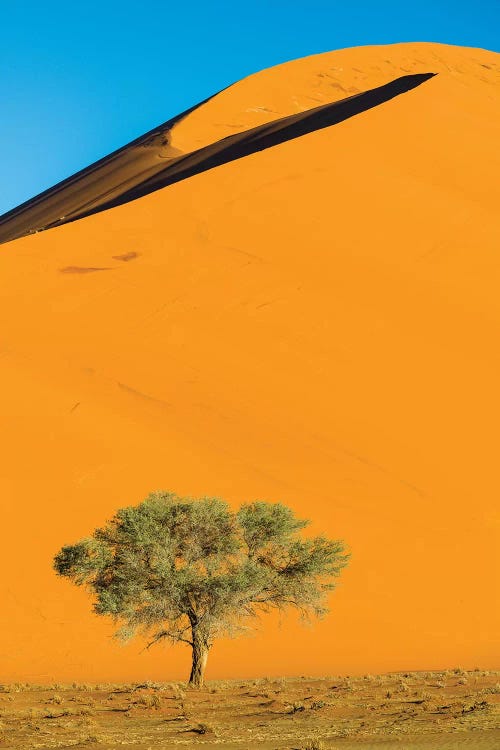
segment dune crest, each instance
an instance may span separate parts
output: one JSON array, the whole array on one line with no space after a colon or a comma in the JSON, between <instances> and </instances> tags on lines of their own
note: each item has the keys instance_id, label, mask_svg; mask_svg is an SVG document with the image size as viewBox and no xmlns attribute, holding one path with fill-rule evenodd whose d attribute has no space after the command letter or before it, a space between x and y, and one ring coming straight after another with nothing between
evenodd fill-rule
<instances>
[{"instance_id":1,"label":"dune crest","mask_svg":"<svg viewBox=\"0 0 500 750\"><path fill-rule=\"evenodd\" d=\"M0 241L6 241L53 228L126 203L205 171L326 127L332 126L403 94L430 79L435 74L427 73L413 76L404 76L381 86L339 101L276 120L271 123L244 131L187 154L173 151L159 144L159 152L148 142L126 148L97 165L92 166L5 216L0 222ZM145 148L149 153L138 160L137 153L144 153Z\"/></svg>"},{"instance_id":2,"label":"dune crest","mask_svg":"<svg viewBox=\"0 0 500 750\"><path fill-rule=\"evenodd\" d=\"M465 50L454 46L421 43L417 44L396 44L385 47L362 47L351 50L340 50L295 61L266 70L242 80L166 122L101 160L0 217L0 243L66 223L137 198L204 170L241 157L239 145L262 134L265 140L268 126L285 129L289 120L305 120L313 110L333 110L345 99L360 98L360 112L365 106L363 99L368 98L367 107L376 106L384 101L386 87L387 99L405 92L404 81L408 80L408 90L435 74L458 76L464 83L498 85L500 80L500 68L495 54L484 50ZM370 94L372 89L380 89L380 95L373 98ZM389 58L379 56L384 50ZM357 114L355 107L348 116Z\"/></svg>"}]
</instances>

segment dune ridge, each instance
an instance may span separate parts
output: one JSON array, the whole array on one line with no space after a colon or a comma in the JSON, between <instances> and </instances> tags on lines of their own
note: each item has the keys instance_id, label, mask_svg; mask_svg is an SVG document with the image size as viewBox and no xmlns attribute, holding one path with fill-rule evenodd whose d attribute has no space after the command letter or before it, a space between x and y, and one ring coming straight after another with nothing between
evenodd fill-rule
<instances>
[{"instance_id":1,"label":"dune ridge","mask_svg":"<svg viewBox=\"0 0 500 750\"><path fill-rule=\"evenodd\" d=\"M408 91L432 77L432 73L402 77L380 87L348 98L274 121L226 138L189 154L180 154L169 146L170 129L183 115L155 132L153 136L147 135L117 153L79 173L48 192L29 201L0 219L0 243L77 220L98 212L112 208L202 172L303 135L314 130L332 126Z\"/></svg>"},{"instance_id":2,"label":"dune ridge","mask_svg":"<svg viewBox=\"0 0 500 750\"><path fill-rule=\"evenodd\" d=\"M339 50L289 62L250 76L217 93L51 188L0 217L0 244L116 205L125 200L134 199L148 190L148 185L162 184L161 173L177 173L178 161L189 155L193 162L203 161L206 155L202 149L218 148L214 145L230 137L244 134L276 121L323 106L331 105L409 75L424 75L427 67L437 74L460 77L467 84L499 84L500 70L495 53L480 49L463 49L451 45L422 43L405 43L376 47L369 46L346 50Z\"/></svg>"}]
</instances>

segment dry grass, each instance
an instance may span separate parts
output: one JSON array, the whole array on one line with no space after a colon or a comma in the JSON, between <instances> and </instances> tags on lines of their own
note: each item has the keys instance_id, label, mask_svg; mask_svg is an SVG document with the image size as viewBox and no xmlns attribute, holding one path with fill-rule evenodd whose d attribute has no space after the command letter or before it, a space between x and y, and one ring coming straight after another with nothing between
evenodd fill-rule
<instances>
[{"instance_id":1,"label":"dry grass","mask_svg":"<svg viewBox=\"0 0 500 750\"><path fill-rule=\"evenodd\" d=\"M500 746L500 673L454 669L446 672L391 674L379 676L313 678L309 677L210 682L203 691L193 691L178 683L113 684L92 686L79 684L42 686L20 684L0 686L0 748L8 750L97 747L101 750L158 750L200 744L242 750L352 750L358 747L384 749L396 740L398 749L457 748L465 747L492 750Z\"/></svg>"}]
</instances>

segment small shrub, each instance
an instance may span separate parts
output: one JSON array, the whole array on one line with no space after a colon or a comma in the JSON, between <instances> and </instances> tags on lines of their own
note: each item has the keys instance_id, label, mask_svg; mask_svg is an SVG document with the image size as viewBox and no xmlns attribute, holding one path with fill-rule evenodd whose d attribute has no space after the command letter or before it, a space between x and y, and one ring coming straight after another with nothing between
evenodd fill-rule
<instances>
[{"instance_id":1,"label":"small shrub","mask_svg":"<svg viewBox=\"0 0 500 750\"><path fill-rule=\"evenodd\" d=\"M59 705L63 702L63 698L58 694L56 693L47 700L47 703L51 703L54 704Z\"/></svg>"},{"instance_id":2,"label":"small shrub","mask_svg":"<svg viewBox=\"0 0 500 750\"><path fill-rule=\"evenodd\" d=\"M335 732L335 736L339 738L346 738L351 736L354 732L354 730L346 727L347 728L340 728Z\"/></svg>"},{"instance_id":3,"label":"small shrub","mask_svg":"<svg viewBox=\"0 0 500 750\"><path fill-rule=\"evenodd\" d=\"M58 711L56 710L52 710L46 711L42 718L47 719L59 719L63 717L71 715L71 711L68 709L63 709Z\"/></svg>"},{"instance_id":4,"label":"small shrub","mask_svg":"<svg viewBox=\"0 0 500 750\"><path fill-rule=\"evenodd\" d=\"M156 694L154 694L150 696L149 707L158 710L161 708L161 701L160 697Z\"/></svg>"},{"instance_id":5,"label":"small shrub","mask_svg":"<svg viewBox=\"0 0 500 750\"><path fill-rule=\"evenodd\" d=\"M199 723L194 727L190 730L200 735L210 734L214 734L215 732L212 726L206 723L203 722Z\"/></svg>"},{"instance_id":6,"label":"small shrub","mask_svg":"<svg viewBox=\"0 0 500 750\"><path fill-rule=\"evenodd\" d=\"M72 689L78 692L90 692L94 689L93 688L90 684L73 682L71 686Z\"/></svg>"},{"instance_id":7,"label":"small shrub","mask_svg":"<svg viewBox=\"0 0 500 750\"><path fill-rule=\"evenodd\" d=\"M159 696L155 694L147 694L139 696L135 702L137 706L138 705L144 706L145 708L158 710L161 706L161 700Z\"/></svg>"},{"instance_id":8,"label":"small shrub","mask_svg":"<svg viewBox=\"0 0 500 750\"><path fill-rule=\"evenodd\" d=\"M90 716L94 715L94 711L90 708L86 707L81 707L75 711L75 715L76 714L80 716Z\"/></svg>"},{"instance_id":9,"label":"small shrub","mask_svg":"<svg viewBox=\"0 0 500 750\"><path fill-rule=\"evenodd\" d=\"M23 685L19 683L13 683L15 684L4 685L3 688L3 692L10 693L17 693L23 691Z\"/></svg>"},{"instance_id":10,"label":"small shrub","mask_svg":"<svg viewBox=\"0 0 500 750\"><path fill-rule=\"evenodd\" d=\"M323 742L319 740L315 739L312 739L307 742L305 746L304 744L303 750L325 750L325 746Z\"/></svg>"},{"instance_id":11,"label":"small shrub","mask_svg":"<svg viewBox=\"0 0 500 750\"><path fill-rule=\"evenodd\" d=\"M471 703L466 703L462 708L462 714L472 713L478 711L487 710L490 708L490 704L485 700L481 701L475 701Z\"/></svg>"},{"instance_id":12,"label":"small shrub","mask_svg":"<svg viewBox=\"0 0 500 750\"><path fill-rule=\"evenodd\" d=\"M416 695L420 700L425 701L429 700L432 696L428 691L423 690L417 692Z\"/></svg>"},{"instance_id":13,"label":"small shrub","mask_svg":"<svg viewBox=\"0 0 500 750\"><path fill-rule=\"evenodd\" d=\"M158 683L148 680L143 683L139 683L134 686L133 690L139 690L143 689L154 690L161 690L162 686Z\"/></svg>"},{"instance_id":14,"label":"small shrub","mask_svg":"<svg viewBox=\"0 0 500 750\"><path fill-rule=\"evenodd\" d=\"M321 700L316 700L311 703L310 708L313 710L319 710L323 708L327 705L326 702L320 699Z\"/></svg>"}]
</instances>

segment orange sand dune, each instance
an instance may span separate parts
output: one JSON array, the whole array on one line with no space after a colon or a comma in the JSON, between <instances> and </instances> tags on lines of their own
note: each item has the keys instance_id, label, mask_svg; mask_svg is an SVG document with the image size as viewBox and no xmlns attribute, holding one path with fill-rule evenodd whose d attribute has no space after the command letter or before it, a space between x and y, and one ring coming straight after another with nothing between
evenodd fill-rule
<instances>
[{"instance_id":1,"label":"orange sand dune","mask_svg":"<svg viewBox=\"0 0 500 750\"><path fill-rule=\"evenodd\" d=\"M205 171L322 128L336 124L409 91L435 75L434 72L402 76L377 87L337 102L332 102L236 133L194 151L184 153L168 144L172 133L162 125L153 135L149 133L17 207L0 217L0 244L9 241L73 221L123 204Z\"/></svg>"},{"instance_id":2,"label":"orange sand dune","mask_svg":"<svg viewBox=\"0 0 500 750\"><path fill-rule=\"evenodd\" d=\"M465 86L499 86L500 67L498 54L483 50L428 43L401 43L384 46L369 46L338 50L292 61L260 72L242 80L223 91L173 124L170 138L172 146L183 152L188 152L230 135L289 115L355 95L403 75L433 72L460 79Z\"/></svg>"},{"instance_id":3,"label":"orange sand dune","mask_svg":"<svg viewBox=\"0 0 500 750\"><path fill-rule=\"evenodd\" d=\"M436 76L410 91L348 119L212 169L114 209L0 247L2 461L0 479L4 511L0 554L3 613L0 623L1 680L93 680L168 679L185 675L188 655L182 648L141 653L139 642L123 647L109 639L113 627L91 614L88 595L52 574L51 558L60 546L87 534L121 505L138 502L153 488L189 494L217 494L235 503L255 497L283 501L314 521L313 530L346 539L353 559L332 599L332 614L310 632L295 621L263 620L257 637L220 643L213 652L208 676L344 673L461 666L498 666L498 474L500 275L499 172L500 57L494 53L424 44L339 51L280 66L237 84L194 111L172 130L172 146L186 152L283 116L330 101L383 84L409 72L436 72ZM336 68L333 89L312 76Z\"/></svg>"},{"instance_id":4,"label":"orange sand dune","mask_svg":"<svg viewBox=\"0 0 500 750\"><path fill-rule=\"evenodd\" d=\"M391 89L378 94L383 98L397 95L398 81L404 86L403 80L443 73L459 76L464 83L497 85L500 73L495 55L483 50L467 50L436 44L396 44L386 48L363 47L352 50L340 50L292 62L249 77L166 122L90 166L0 217L0 243L68 222L141 196L210 167L229 161L234 157L242 141L258 150L267 146L255 143L256 132L265 140L271 128L286 128L288 118L298 120L311 119L309 114L320 109L331 119L337 114L336 105L351 99L350 108L366 109L377 104L369 94L369 89ZM387 56L372 54L380 49L389 51ZM414 80L407 87L420 84Z\"/></svg>"}]
</instances>

